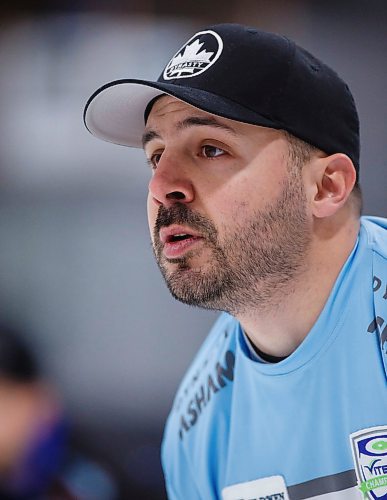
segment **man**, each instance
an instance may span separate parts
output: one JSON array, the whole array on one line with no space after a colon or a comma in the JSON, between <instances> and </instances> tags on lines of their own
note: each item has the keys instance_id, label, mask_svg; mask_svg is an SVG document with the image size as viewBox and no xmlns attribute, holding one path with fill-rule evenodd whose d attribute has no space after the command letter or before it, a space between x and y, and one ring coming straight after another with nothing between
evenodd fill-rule
<instances>
[{"instance_id":1,"label":"man","mask_svg":"<svg viewBox=\"0 0 387 500\"><path fill-rule=\"evenodd\" d=\"M326 65L284 37L235 24L214 25L194 35L172 58L157 81L121 80L105 85L91 96L85 110L85 124L91 132L102 139L144 149L153 175L149 183L148 216L155 255L172 295L188 304L224 311L199 352L180 386L167 424L163 444L163 465L170 499L229 499L387 498L387 400L386 396L387 250L386 220L360 217L358 118L353 98L346 84Z\"/></svg>"}]
</instances>

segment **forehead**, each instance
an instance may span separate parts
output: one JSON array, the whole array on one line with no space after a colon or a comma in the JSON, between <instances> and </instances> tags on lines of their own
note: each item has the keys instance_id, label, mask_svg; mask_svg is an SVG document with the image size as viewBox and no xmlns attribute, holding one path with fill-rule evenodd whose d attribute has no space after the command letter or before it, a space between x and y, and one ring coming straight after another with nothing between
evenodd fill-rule
<instances>
[{"instance_id":1,"label":"forehead","mask_svg":"<svg viewBox=\"0 0 387 500\"><path fill-rule=\"evenodd\" d=\"M149 114L147 122L147 125L155 120L168 118L173 116L178 113L185 113L183 112L191 113L207 115L211 115L180 100L171 96L167 95L163 95L155 101Z\"/></svg>"},{"instance_id":2,"label":"forehead","mask_svg":"<svg viewBox=\"0 0 387 500\"><path fill-rule=\"evenodd\" d=\"M156 100L149 114L144 135L145 142L163 129L171 128L172 132L174 131L185 130L193 126L210 126L217 129L222 129L235 137L254 139L268 137L272 139L276 136L280 135L280 131L269 128L244 123L222 117L202 110L169 95L164 95Z\"/></svg>"}]
</instances>

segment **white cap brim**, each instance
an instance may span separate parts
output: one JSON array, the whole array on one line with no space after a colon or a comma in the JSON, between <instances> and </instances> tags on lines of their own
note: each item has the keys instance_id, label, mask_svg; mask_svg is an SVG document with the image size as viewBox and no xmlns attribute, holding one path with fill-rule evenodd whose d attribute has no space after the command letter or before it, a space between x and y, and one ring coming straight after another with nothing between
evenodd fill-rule
<instances>
[{"instance_id":1,"label":"white cap brim","mask_svg":"<svg viewBox=\"0 0 387 500\"><path fill-rule=\"evenodd\" d=\"M149 102L156 97L163 94L163 91L147 85L141 81L127 81L121 80L109 84L97 90L89 100L85 108L84 115L84 121L87 128L92 134L106 141L122 145L142 148L142 137L145 126L144 112Z\"/></svg>"}]
</instances>

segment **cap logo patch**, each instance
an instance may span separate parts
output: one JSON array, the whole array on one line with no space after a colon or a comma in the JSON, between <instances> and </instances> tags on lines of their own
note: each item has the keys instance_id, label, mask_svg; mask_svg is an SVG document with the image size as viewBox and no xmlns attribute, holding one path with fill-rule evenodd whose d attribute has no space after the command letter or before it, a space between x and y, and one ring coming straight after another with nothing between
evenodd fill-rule
<instances>
[{"instance_id":1,"label":"cap logo patch","mask_svg":"<svg viewBox=\"0 0 387 500\"><path fill-rule=\"evenodd\" d=\"M180 78L187 78L196 76L202 73L215 63L221 54L223 47L223 42L220 36L213 31L207 30L195 34L174 56L167 65L162 76L166 80L170 80Z\"/></svg>"}]
</instances>

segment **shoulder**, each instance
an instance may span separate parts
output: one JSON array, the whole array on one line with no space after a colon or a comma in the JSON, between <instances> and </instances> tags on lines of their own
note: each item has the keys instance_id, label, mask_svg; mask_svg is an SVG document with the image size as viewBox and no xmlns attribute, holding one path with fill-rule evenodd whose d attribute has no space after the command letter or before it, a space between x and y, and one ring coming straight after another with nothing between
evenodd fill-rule
<instances>
[{"instance_id":1,"label":"shoulder","mask_svg":"<svg viewBox=\"0 0 387 500\"><path fill-rule=\"evenodd\" d=\"M387 260L387 219L379 217L363 216L361 219L361 234L363 233L367 246L373 251L379 254L383 259Z\"/></svg>"},{"instance_id":2,"label":"shoulder","mask_svg":"<svg viewBox=\"0 0 387 500\"><path fill-rule=\"evenodd\" d=\"M387 378L387 220L375 217L362 217L362 227L366 234L368 247L372 250L372 320L368 327L367 332L373 334L377 333L379 338L379 348L384 367L384 373Z\"/></svg>"},{"instance_id":3,"label":"shoulder","mask_svg":"<svg viewBox=\"0 0 387 500\"><path fill-rule=\"evenodd\" d=\"M177 391L169 418L168 424L172 425L176 425L176 416L184 415L184 409L193 397L195 397L201 391L203 386L214 383L214 391L224 386L225 382L222 377L225 373L231 378L234 364L235 337L238 326L238 322L231 316L224 313L217 320L195 357L182 380ZM181 418L179 418L179 428L181 425Z\"/></svg>"},{"instance_id":4,"label":"shoulder","mask_svg":"<svg viewBox=\"0 0 387 500\"><path fill-rule=\"evenodd\" d=\"M220 417L223 411L227 412L234 372L236 337L239 326L238 322L228 314L222 314L217 320L186 373L177 391L173 406L167 420L162 447L162 461L167 484L175 486L183 481L192 482L197 474L191 464L191 457L196 455L195 451L197 444L203 443L204 437L214 423L214 416Z\"/></svg>"}]
</instances>

